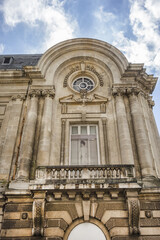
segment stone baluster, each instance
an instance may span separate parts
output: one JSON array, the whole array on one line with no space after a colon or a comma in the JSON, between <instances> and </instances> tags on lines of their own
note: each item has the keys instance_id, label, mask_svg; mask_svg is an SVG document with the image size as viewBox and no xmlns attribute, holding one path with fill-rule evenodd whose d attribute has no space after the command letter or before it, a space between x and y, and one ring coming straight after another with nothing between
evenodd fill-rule
<instances>
[{"instance_id":1,"label":"stone baluster","mask_svg":"<svg viewBox=\"0 0 160 240\"><path fill-rule=\"evenodd\" d=\"M130 106L134 129L136 142L138 153L141 169L142 176L144 177L151 176L155 176L155 171L153 168L153 159L150 146L148 137L142 111L141 107L137 94L132 91L129 95Z\"/></svg>"},{"instance_id":2,"label":"stone baluster","mask_svg":"<svg viewBox=\"0 0 160 240\"><path fill-rule=\"evenodd\" d=\"M122 94L117 92L115 95L116 103L116 113L117 117L118 131L120 147L121 156L122 164L134 164L133 154L131 141L129 129L125 107L123 98Z\"/></svg>"},{"instance_id":3,"label":"stone baluster","mask_svg":"<svg viewBox=\"0 0 160 240\"><path fill-rule=\"evenodd\" d=\"M19 163L19 168L18 173L17 175L18 179L23 179L28 180L29 178L30 172L30 168L32 157L34 141L35 132L37 119L38 105L38 98L40 95L40 91L38 90L32 90L29 92L30 100L30 105L29 110L28 110L26 119L23 133L22 137L22 141L20 150Z\"/></svg>"},{"instance_id":4,"label":"stone baluster","mask_svg":"<svg viewBox=\"0 0 160 240\"><path fill-rule=\"evenodd\" d=\"M37 165L40 166L44 165L48 165L49 161L50 153L51 133L52 118L52 114L53 100L55 93L53 89L51 90L43 90L41 95L45 97L44 104L43 114L42 119L40 135L39 145L38 150L37 161Z\"/></svg>"}]
</instances>

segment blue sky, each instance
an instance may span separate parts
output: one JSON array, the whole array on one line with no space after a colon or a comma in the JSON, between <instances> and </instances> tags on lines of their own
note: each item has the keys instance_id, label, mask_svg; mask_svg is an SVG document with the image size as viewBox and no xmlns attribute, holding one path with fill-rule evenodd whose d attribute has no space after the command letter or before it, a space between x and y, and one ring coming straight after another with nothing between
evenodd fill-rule
<instances>
[{"instance_id":1,"label":"blue sky","mask_svg":"<svg viewBox=\"0 0 160 240\"><path fill-rule=\"evenodd\" d=\"M120 49L125 55L129 62L138 63L144 63L148 74L153 74L158 77L160 76L160 16L159 12L160 8L160 0L0 0L0 54L5 54L42 53L55 44L61 41L77 37L85 37L94 38L106 41ZM153 97L155 102L154 113L160 133L160 82L159 80L153 93Z\"/></svg>"}]
</instances>

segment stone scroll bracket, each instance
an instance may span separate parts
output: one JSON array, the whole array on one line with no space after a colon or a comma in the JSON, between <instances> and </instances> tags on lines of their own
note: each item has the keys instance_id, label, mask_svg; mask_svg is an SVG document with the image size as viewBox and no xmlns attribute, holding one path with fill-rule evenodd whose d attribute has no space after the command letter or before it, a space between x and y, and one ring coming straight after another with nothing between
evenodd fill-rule
<instances>
[{"instance_id":1,"label":"stone scroll bracket","mask_svg":"<svg viewBox=\"0 0 160 240\"><path fill-rule=\"evenodd\" d=\"M33 199L34 198L32 211L33 223L32 236L43 236L44 232L44 213L45 203L45 199L46 193L44 192L35 192L34 195Z\"/></svg>"},{"instance_id":2,"label":"stone scroll bracket","mask_svg":"<svg viewBox=\"0 0 160 240\"><path fill-rule=\"evenodd\" d=\"M140 204L138 198L138 192L134 191L136 192L131 192L127 191L126 194L127 202L128 206L129 222L129 234L132 235L139 235L140 233Z\"/></svg>"}]
</instances>

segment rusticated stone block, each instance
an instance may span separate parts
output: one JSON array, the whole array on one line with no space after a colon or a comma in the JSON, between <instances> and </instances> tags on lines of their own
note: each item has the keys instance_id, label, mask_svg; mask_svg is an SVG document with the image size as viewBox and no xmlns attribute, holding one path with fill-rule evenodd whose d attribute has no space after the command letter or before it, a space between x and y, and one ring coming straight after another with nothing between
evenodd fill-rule
<instances>
[{"instance_id":1,"label":"rusticated stone block","mask_svg":"<svg viewBox=\"0 0 160 240\"><path fill-rule=\"evenodd\" d=\"M47 205L46 203L45 211L68 211L69 213L72 218L73 219L79 218L78 217L78 215L74 204L65 204L67 203L61 204L56 204L48 203Z\"/></svg>"},{"instance_id":2,"label":"rusticated stone block","mask_svg":"<svg viewBox=\"0 0 160 240\"><path fill-rule=\"evenodd\" d=\"M128 219L116 218L112 218L108 220L106 224L107 229L109 230L115 227L128 227Z\"/></svg>"},{"instance_id":3,"label":"rusticated stone block","mask_svg":"<svg viewBox=\"0 0 160 240\"><path fill-rule=\"evenodd\" d=\"M63 229L63 230L67 230L65 229L69 226L68 225L63 219L48 219L47 223L47 227L59 227Z\"/></svg>"},{"instance_id":4,"label":"rusticated stone block","mask_svg":"<svg viewBox=\"0 0 160 240\"><path fill-rule=\"evenodd\" d=\"M143 227L157 227L158 226L159 228L160 224L160 218L148 218L150 219L146 218L144 219L140 219L140 226Z\"/></svg>"},{"instance_id":5,"label":"rusticated stone block","mask_svg":"<svg viewBox=\"0 0 160 240\"><path fill-rule=\"evenodd\" d=\"M36 237L23 237L23 239L24 240L46 240L46 237L40 237L42 238ZM21 240L22 238L20 237L15 237L9 238L11 237L7 238L4 237L0 238L0 240ZM47 240L48 240L48 239L47 238Z\"/></svg>"},{"instance_id":6,"label":"rusticated stone block","mask_svg":"<svg viewBox=\"0 0 160 240\"><path fill-rule=\"evenodd\" d=\"M111 239L113 240L159 240L160 238L159 236L116 236Z\"/></svg>"},{"instance_id":7,"label":"rusticated stone block","mask_svg":"<svg viewBox=\"0 0 160 240\"><path fill-rule=\"evenodd\" d=\"M106 209L107 210L127 210L127 207L125 203L114 203L108 202L110 203L99 203L96 214L96 217L99 219L101 219Z\"/></svg>"},{"instance_id":8,"label":"rusticated stone block","mask_svg":"<svg viewBox=\"0 0 160 240\"><path fill-rule=\"evenodd\" d=\"M62 238L60 237L55 237L51 238L48 238L48 240L62 240Z\"/></svg>"},{"instance_id":9,"label":"rusticated stone block","mask_svg":"<svg viewBox=\"0 0 160 240\"><path fill-rule=\"evenodd\" d=\"M17 228L15 229L20 228L32 228L32 220L26 220L28 221L22 220L23 221L17 220L4 220L3 224L2 225L2 229L12 229Z\"/></svg>"},{"instance_id":10,"label":"rusticated stone block","mask_svg":"<svg viewBox=\"0 0 160 240\"><path fill-rule=\"evenodd\" d=\"M160 210L160 202L147 202L141 201L140 204L140 209L143 210Z\"/></svg>"},{"instance_id":11,"label":"rusticated stone block","mask_svg":"<svg viewBox=\"0 0 160 240\"><path fill-rule=\"evenodd\" d=\"M32 205L28 205L14 204L7 204L5 207L5 212L28 212L32 211Z\"/></svg>"}]
</instances>

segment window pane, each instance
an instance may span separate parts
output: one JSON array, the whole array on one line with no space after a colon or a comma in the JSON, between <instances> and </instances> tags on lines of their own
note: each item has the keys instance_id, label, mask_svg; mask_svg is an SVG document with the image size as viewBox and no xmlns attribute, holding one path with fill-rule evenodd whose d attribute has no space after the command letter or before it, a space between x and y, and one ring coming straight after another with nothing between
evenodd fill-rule
<instances>
[{"instance_id":1,"label":"window pane","mask_svg":"<svg viewBox=\"0 0 160 240\"><path fill-rule=\"evenodd\" d=\"M97 165L98 163L98 159L97 144L97 140L94 136L93 138L91 138L89 142L90 144L90 159L91 165Z\"/></svg>"},{"instance_id":2,"label":"window pane","mask_svg":"<svg viewBox=\"0 0 160 240\"><path fill-rule=\"evenodd\" d=\"M73 165L77 165L79 161L79 140L71 140L71 164Z\"/></svg>"},{"instance_id":3,"label":"window pane","mask_svg":"<svg viewBox=\"0 0 160 240\"><path fill-rule=\"evenodd\" d=\"M72 126L72 134L78 134L78 126Z\"/></svg>"},{"instance_id":4,"label":"window pane","mask_svg":"<svg viewBox=\"0 0 160 240\"><path fill-rule=\"evenodd\" d=\"M80 164L82 165L86 165L88 162L88 140L86 139L82 139L84 140L80 140Z\"/></svg>"},{"instance_id":5,"label":"window pane","mask_svg":"<svg viewBox=\"0 0 160 240\"><path fill-rule=\"evenodd\" d=\"M90 126L90 134L94 134L95 136L96 132L96 126Z\"/></svg>"},{"instance_id":6,"label":"window pane","mask_svg":"<svg viewBox=\"0 0 160 240\"><path fill-rule=\"evenodd\" d=\"M87 126L81 126L81 134L87 134Z\"/></svg>"}]
</instances>

